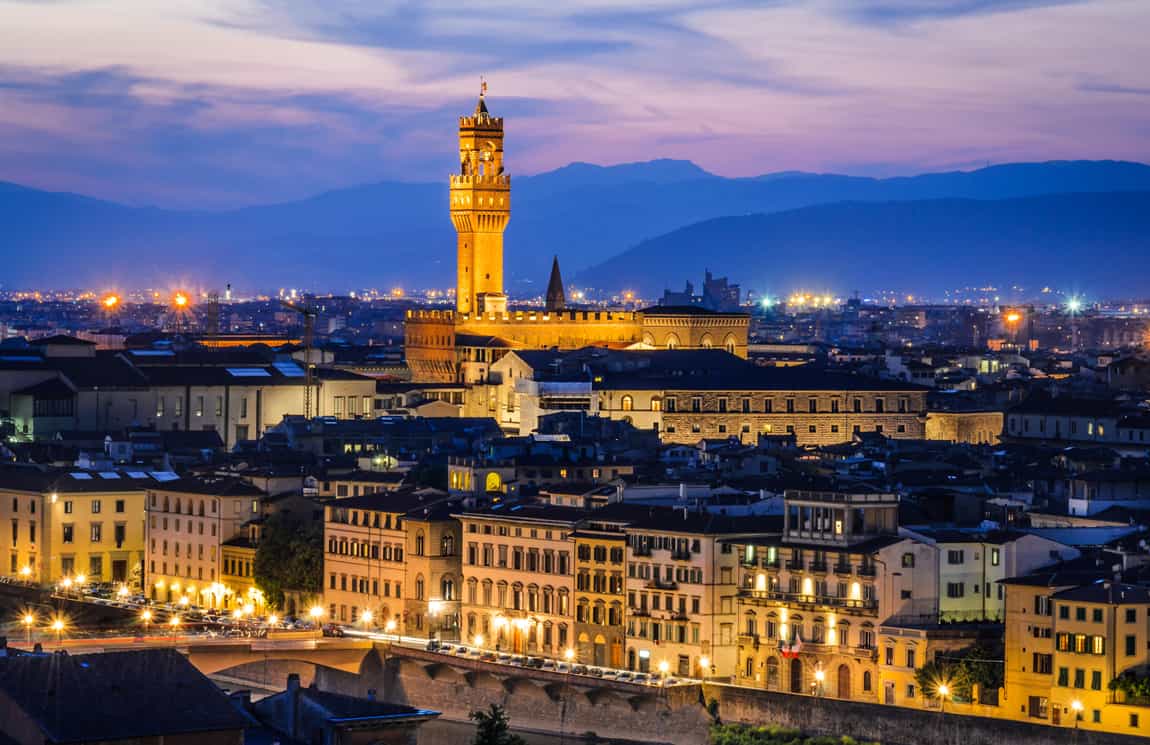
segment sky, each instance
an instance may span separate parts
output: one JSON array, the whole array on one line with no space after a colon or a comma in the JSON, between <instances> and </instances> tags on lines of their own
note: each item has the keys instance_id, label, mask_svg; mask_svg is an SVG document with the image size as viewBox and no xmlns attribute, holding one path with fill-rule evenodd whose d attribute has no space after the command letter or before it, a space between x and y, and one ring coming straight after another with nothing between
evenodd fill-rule
<instances>
[{"instance_id":1,"label":"sky","mask_svg":"<svg viewBox=\"0 0 1150 745\"><path fill-rule=\"evenodd\" d=\"M0 180L125 202L191 209L215 209L301 198L321 191L383 180L442 181L455 165L455 118L473 109L481 74L489 81L488 107L506 119L508 170L515 175L541 172L575 161L608 164L662 158L689 159L720 175L739 176L794 170L886 176L1020 161L1109 158L1150 162L1150 0L572 0L473 0L469 2L353 0L0 0Z\"/></svg>"}]
</instances>

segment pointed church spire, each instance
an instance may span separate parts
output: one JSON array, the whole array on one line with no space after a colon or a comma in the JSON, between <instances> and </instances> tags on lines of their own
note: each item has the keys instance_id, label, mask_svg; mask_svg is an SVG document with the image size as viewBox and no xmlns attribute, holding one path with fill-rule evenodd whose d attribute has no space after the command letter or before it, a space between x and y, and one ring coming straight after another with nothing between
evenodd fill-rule
<instances>
[{"instance_id":1,"label":"pointed church spire","mask_svg":"<svg viewBox=\"0 0 1150 745\"><path fill-rule=\"evenodd\" d=\"M548 312L555 312L564 310L566 305L564 289L557 256L554 256L550 276L546 293L546 303L545 307Z\"/></svg>"},{"instance_id":2,"label":"pointed church spire","mask_svg":"<svg viewBox=\"0 0 1150 745\"><path fill-rule=\"evenodd\" d=\"M488 110L485 103L485 96L487 89L487 83L484 77L481 76L481 91L476 108L475 115L478 116L482 114L487 114Z\"/></svg>"}]
</instances>

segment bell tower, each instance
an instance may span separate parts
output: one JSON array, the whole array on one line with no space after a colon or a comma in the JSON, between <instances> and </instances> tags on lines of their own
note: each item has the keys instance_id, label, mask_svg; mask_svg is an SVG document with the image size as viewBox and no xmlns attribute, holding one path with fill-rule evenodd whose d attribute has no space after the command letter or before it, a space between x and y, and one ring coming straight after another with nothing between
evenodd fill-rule
<instances>
[{"instance_id":1,"label":"bell tower","mask_svg":"<svg viewBox=\"0 0 1150 745\"><path fill-rule=\"evenodd\" d=\"M450 178L450 215L457 234L457 283L456 306L459 313L474 314L506 311L507 300L503 290L503 233L510 216L510 176L503 172L503 119L490 116L485 101L486 85L484 81L474 115L460 117L459 132L460 172Z\"/></svg>"}]
</instances>

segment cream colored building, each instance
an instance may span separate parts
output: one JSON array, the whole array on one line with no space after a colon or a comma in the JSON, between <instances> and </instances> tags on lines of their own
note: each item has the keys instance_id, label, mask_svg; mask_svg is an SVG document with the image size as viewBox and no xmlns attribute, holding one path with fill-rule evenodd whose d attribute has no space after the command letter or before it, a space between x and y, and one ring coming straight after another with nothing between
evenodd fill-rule
<instances>
[{"instance_id":1,"label":"cream colored building","mask_svg":"<svg viewBox=\"0 0 1150 745\"><path fill-rule=\"evenodd\" d=\"M574 641L574 531L587 512L581 509L532 505L509 505L491 509L463 511L455 515L462 527L462 560L463 590L461 614L462 639L477 646L511 652L561 658Z\"/></svg>"},{"instance_id":2,"label":"cream colored building","mask_svg":"<svg viewBox=\"0 0 1150 745\"><path fill-rule=\"evenodd\" d=\"M147 583L152 599L175 603L185 596L190 604L216 608L230 607L237 588L224 586L222 560L224 543L243 533L243 525L261 515L261 501L266 495L263 491L236 477L207 476L182 478L155 485L148 493L147 566Z\"/></svg>"},{"instance_id":3,"label":"cream colored building","mask_svg":"<svg viewBox=\"0 0 1150 745\"><path fill-rule=\"evenodd\" d=\"M757 539L738 545L741 578L739 596L739 652L735 672L735 683L773 690L897 704L907 691L881 691L877 648L879 626L897 618L936 623L938 598L936 556L933 546L898 536L898 497L892 494L795 491L785 494L785 518L782 536Z\"/></svg>"}]
</instances>

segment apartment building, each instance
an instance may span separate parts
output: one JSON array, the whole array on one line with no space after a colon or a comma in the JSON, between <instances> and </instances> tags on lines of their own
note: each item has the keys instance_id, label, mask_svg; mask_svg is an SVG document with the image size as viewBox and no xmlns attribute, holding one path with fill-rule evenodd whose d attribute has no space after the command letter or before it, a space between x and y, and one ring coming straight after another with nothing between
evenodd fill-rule
<instances>
[{"instance_id":1,"label":"apartment building","mask_svg":"<svg viewBox=\"0 0 1150 745\"><path fill-rule=\"evenodd\" d=\"M1004 714L1013 718L1042 721L1052 725L1117 733L1145 735L1150 728L1150 703L1122 683L1143 678L1150 659L1150 588L1115 581L1108 567L1086 566L1084 561L1005 580L1007 606Z\"/></svg>"},{"instance_id":2,"label":"apartment building","mask_svg":"<svg viewBox=\"0 0 1150 745\"><path fill-rule=\"evenodd\" d=\"M937 548L939 600L938 622L1003 621L1005 612L1005 586L1000 582L1010 577L1021 576L1057 562L1071 560L1081 555L1079 550L1040 536L1021 532L996 530L986 531L916 528L903 531L907 535Z\"/></svg>"},{"instance_id":3,"label":"apartment building","mask_svg":"<svg viewBox=\"0 0 1150 745\"><path fill-rule=\"evenodd\" d=\"M592 513L577 528L572 536L575 544L574 647L577 661L620 669L624 666L626 638L625 616L627 556L626 521Z\"/></svg>"},{"instance_id":4,"label":"apartment building","mask_svg":"<svg viewBox=\"0 0 1150 745\"><path fill-rule=\"evenodd\" d=\"M781 535L756 537L736 544L740 575L738 608L739 628L736 683L792 693L816 693L846 699L879 702L882 688L879 675L877 639L880 626L896 618L936 619L938 599L937 574L934 547L898 534L898 496L887 492L786 491L784 525ZM901 704L907 690L883 692L884 702Z\"/></svg>"},{"instance_id":5,"label":"apartment building","mask_svg":"<svg viewBox=\"0 0 1150 745\"><path fill-rule=\"evenodd\" d=\"M3 575L48 586L64 579L81 577L90 582L119 582L139 586L144 557L145 539L144 507L147 490L157 484L156 475L146 472L113 470L105 471L45 468L30 466L10 466L0 469L0 523L9 525L9 556L3 567Z\"/></svg>"},{"instance_id":6,"label":"apartment building","mask_svg":"<svg viewBox=\"0 0 1150 745\"><path fill-rule=\"evenodd\" d=\"M224 585L222 560L224 543L243 533L245 524L261 515L261 501L266 495L262 490L239 478L228 476L191 476L163 482L149 489L147 499L147 575L152 599L173 602L187 596L191 604L222 609L234 601L237 588Z\"/></svg>"},{"instance_id":7,"label":"apartment building","mask_svg":"<svg viewBox=\"0 0 1150 745\"><path fill-rule=\"evenodd\" d=\"M588 513L582 509L531 504L504 504L486 508L462 511L453 515L461 523L463 547L462 570L464 586L461 612L462 638L482 647L560 658L574 642L574 531Z\"/></svg>"}]
</instances>

